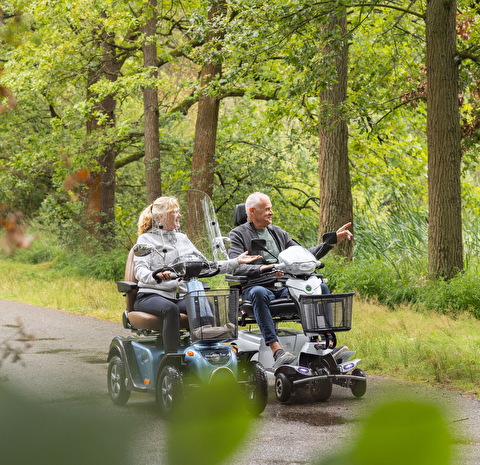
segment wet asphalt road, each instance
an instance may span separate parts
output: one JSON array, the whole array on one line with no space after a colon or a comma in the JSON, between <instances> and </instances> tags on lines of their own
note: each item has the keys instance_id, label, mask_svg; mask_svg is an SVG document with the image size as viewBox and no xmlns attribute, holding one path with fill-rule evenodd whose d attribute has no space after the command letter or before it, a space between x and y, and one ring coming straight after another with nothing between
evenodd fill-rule
<instances>
[{"instance_id":1,"label":"wet asphalt road","mask_svg":"<svg viewBox=\"0 0 480 465\"><path fill-rule=\"evenodd\" d=\"M106 358L110 341L115 335L131 335L121 325L87 317L72 315L59 310L37 307L0 299L0 348L7 343L23 352L21 362L13 363L8 358L0 366L0 378L2 385L29 399L38 400L43 406L51 404L66 409L76 409L88 406L119 423L133 425L134 431L128 438L128 448L132 461L149 465L165 463L165 444L163 440L166 424L156 413L153 396L134 393L125 407L114 406L108 397L106 381L107 366ZM382 377L369 376L367 394L363 399L355 399L349 390L334 386L332 397L325 403L310 403L302 400L288 405L281 405L275 400L272 392L265 412L257 419L247 443L229 463L237 465L280 465L307 464L348 444L355 432L356 427L376 403L389 399L396 393L432 400L443 407L456 439L454 465L480 465L480 400L447 391L404 384L400 385ZM28 348L19 331L20 327L35 337Z\"/></svg>"}]
</instances>

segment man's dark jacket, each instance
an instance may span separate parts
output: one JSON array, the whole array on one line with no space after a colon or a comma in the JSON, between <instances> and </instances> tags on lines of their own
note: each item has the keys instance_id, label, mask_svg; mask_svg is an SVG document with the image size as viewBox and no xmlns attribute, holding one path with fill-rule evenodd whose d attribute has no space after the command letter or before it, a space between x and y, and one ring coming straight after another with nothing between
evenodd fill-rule
<instances>
[{"instance_id":1,"label":"man's dark jacket","mask_svg":"<svg viewBox=\"0 0 480 465\"><path fill-rule=\"evenodd\" d=\"M247 221L233 229L228 235L230 237L232 244L228 251L229 258L234 258L246 251L250 252L250 244L252 239L258 238L258 234L252 222ZM265 287L272 287L276 279L270 275L262 275L260 272L260 266L268 263L262 258L249 264L242 264L234 270L234 274L240 276L247 276L249 280L248 286L257 285L261 285ZM274 225L268 225L267 229L275 241L280 252L292 246L300 244L290 237L288 233L279 227ZM318 245L308 249L318 260L327 254L333 247L323 242ZM336 233L328 233L323 236L324 241L335 244L336 242Z\"/></svg>"}]
</instances>

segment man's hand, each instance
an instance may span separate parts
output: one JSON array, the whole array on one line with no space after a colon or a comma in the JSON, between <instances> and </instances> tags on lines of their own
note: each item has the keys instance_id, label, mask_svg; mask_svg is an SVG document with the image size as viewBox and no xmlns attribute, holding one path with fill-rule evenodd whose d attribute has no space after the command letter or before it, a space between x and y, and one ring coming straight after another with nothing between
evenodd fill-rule
<instances>
[{"instance_id":1,"label":"man's hand","mask_svg":"<svg viewBox=\"0 0 480 465\"><path fill-rule=\"evenodd\" d=\"M337 239L337 243L339 243L346 239L350 241L353 237L353 233L347 229L352 223L350 222L344 225L336 231Z\"/></svg>"},{"instance_id":2,"label":"man's hand","mask_svg":"<svg viewBox=\"0 0 480 465\"><path fill-rule=\"evenodd\" d=\"M274 266L274 264L265 265L267 264L265 264L260 266L259 270L261 273L265 273L273 270Z\"/></svg>"},{"instance_id":3,"label":"man's hand","mask_svg":"<svg viewBox=\"0 0 480 465\"><path fill-rule=\"evenodd\" d=\"M267 273L273 271L275 264L269 264L267 265L261 265L259 269L260 273ZM284 272L281 270L277 270L276 272L275 270L274 276L278 278L284 276Z\"/></svg>"}]
</instances>

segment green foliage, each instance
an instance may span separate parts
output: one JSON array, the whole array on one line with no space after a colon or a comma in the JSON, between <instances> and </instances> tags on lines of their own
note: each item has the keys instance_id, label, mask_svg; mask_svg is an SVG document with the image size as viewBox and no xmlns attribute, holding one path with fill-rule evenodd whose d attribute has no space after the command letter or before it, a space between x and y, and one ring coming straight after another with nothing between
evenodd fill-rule
<instances>
[{"instance_id":1,"label":"green foliage","mask_svg":"<svg viewBox=\"0 0 480 465\"><path fill-rule=\"evenodd\" d=\"M85 239L85 231L82 231L83 237L81 241L74 227L63 237L59 234L55 224L48 226L41 223L33 223L29 230L35 234L36 238L29 249L17 249L10 259L18 263L37 264L48 263L62 276L80 276L115 282L123 278L126 258L129 248L125 247L107 248L92 236L88 236L89 240Z\"/></svg>"},{"instance_id":2,"label":"green foliage","mask_svg":"<svg viewBox=\"0 0 480 465\"><path fill-rule=\"evenodd\" d=\"M419 300L429 309L448 313L454 316L457 312L465 311L469 312L480 320L480 287L478 277L478 263L476 268L471 267L467 272L459 274L450 281L440 281L433 283L428 283L424 288L419 291Z\"/></svg>"},{"instance_id":3,"label":"green foliage","mask_svg":"<svg viewBox=\"0 0 480 465\"><path fill-rule=\"evenodd\" d=\"M409 462L414 458L415 462L424 465L449 465L453 463L452 438L446 420L444 412L436 405L426 401L410 399L398 399L382 404L369 414L361 426L353 445L330 458L318 462L319 465L383 465L387 463L391 465L403 465Z\"/></svg>"},{"instance_id":4,"label":"green foliage","mask_svg":"<svg viewBox=\"0 0 480 465\"><path fill-rule=\"evenodd\" d=\"M309 136L301 133L296 125L282 122L279 128L273 128L267 116L271 104L256 103L243 98L232 108L226 108L222 114L217 146L217 164L219 184L214 190L214 199L222 231L226 234L233 226L232 222L234 206L245 201L249 194L256 191L264 192L271 197L274 213L274 223L287 229L291 235L301 242L310 246L316 244L318 219L317 215L318 195L316 191L317 186L316 159L314 152L313 142ZM257 116L254 121L248 117L253 111ZM304 173L300 178L297 173Z\"/></svg>"},{"instance_id":5,"label":"green foliage","mask_svg":"<svg viewBox=\"0 0 480 465\"><path fill-rule=\"evenodd\" d=\"M35 463L39 465L48 465L66 463L73 465L84 465L88 463L102 463L106 465L125 465L129 464L128 441L130 430L128 423L115 421L99 413L101 410L84 406L80 409L46 403L36 402L9 391L0 383L0 409L2 420L0 424L0 445L2 457L2 463L24 465Z\"/></svg>"},{"instance_id":6,"label":"green foliage","mask_svg":"<svg viewBox=\"0 0 480 465\"><path fill-rule=\"evenodd\" d=\"M397 192L396 196L392 196L389 202L381 206L383 210L381 214L373 207L374 201L370 201L365 205L371 208L358 209L358 215L355 222L355 238L354 263L348 263L333 254L328 255L324 260L327 265L324 272L329 279L330 288L340 291L356 290L363 298L373 299L392 308L404 304L410 304L419 308L452 314L467 312L478 318L480 305L480 285L478 281L478 256L480 252L478 244L478 225L470 219L465 221L464 235L468 257L468 266L464 273L459 274L450 281L430 281L426 280L427 215L421 202L417 202L407 194Z\"/></svg>"},{"instance_id":7,"label":"green foliage","mask_svg":"<svg viewBox=\"0 0 480 465\"><path fill-rule=\"evenodd\" d=\"M243 444L252 422L252 418L249 414L245 397L235 379L231 375L214 377L208 386L201 386L186 395L185 399L178 407L169 424L167 437L168 459L169 465L193 463L200 465L214 465L223 463Z\"/></svg>"}]
</instances>

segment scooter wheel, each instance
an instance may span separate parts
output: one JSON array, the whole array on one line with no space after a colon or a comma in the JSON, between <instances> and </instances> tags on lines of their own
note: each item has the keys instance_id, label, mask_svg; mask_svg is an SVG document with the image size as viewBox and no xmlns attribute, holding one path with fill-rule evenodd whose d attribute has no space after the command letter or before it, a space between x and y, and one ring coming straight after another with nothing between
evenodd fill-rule
<instances>
[{"instance_id":1,"label":"scooter wheel","mask_svg":"<svg viewBox=\"0 0 480 465\"><path fill-rule=\"evenodd\" d=\"M248 369L247 397L248 409L254 415L260 415L264 410L267 404L268 398L268 381L265 368L258 362L253 361L249 363Z\"/></svg>"},{"instance_id":2,"label":"scooter wheel","mask_svg":"<svg viewBox=\"0 0 480 465\"><path fill-rule=\"evenodd\" d=\"M357 368L353 370L352 375L362 377L365 379L361 380L353 380L351 381L351 385L350 387L353 395L358 398L362 397L365 393L367 387L366 376L363 370Z\"/></svg>"},{"instance_id":3,"label":"scooter wheel","mask_svg":"<svg viewBox=\"0 0 480 465\"><path fill-rule=\"evenodd\" d=\"M275 378L275 391L276 397L278 401L283 403L287 402L290 398L292 394L292 384L287 376L283 373L278 373Z\"/></svg>"},{"instance_id":4,"label":"scooter wheel","mask_svg":"<svg viewBox=\"0 0 480 465\"><path fill-rule=\"evenodd\" d=\"M327 401L330 397L332 393L333 385L331 379L322 379L320 380L316 380L311 382L309 386L309 391L312 398L315 402L323 402Z\"/></svg>"},{"instance_id":5,"label":"scooter wheel","mask_svg":"<svg viewBox=\"0 0 480 465\"><path fill-rule=\"evenodd\" d=\"M114 404L119 405L125 405L129 399L131 392L125 388L125 369L123 360L117 355L116 355L111 358L108 367L108 372L107 379L109 396Z\"/></svg>"},{"instance_id":6,"label":"scooter wheel","mask_svg":"<svg viewBox=\"0 0 480 465\"><path fill-rule=\"evenodd\" d=\"M183 377L181 371L175 367L167 365L161 370L157 380L156 391L156 401L162 415L166 418L168 418L174 409L176 407L183 397Z\"/></svg>"}]
</instances>

